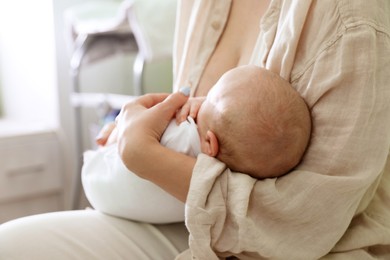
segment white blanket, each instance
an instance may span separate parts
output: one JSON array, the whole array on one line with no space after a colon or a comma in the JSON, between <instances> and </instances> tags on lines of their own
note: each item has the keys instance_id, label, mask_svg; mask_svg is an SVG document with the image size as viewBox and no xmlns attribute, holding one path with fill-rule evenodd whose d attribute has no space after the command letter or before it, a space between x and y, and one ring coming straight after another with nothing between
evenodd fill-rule
<instances>
[{"instance_id":1,"label":"white blanket","mask_svg":"<svg viewBox=\"0 0 390 260\"><path fill-rule=\"evenodd\" d=\"M84 153L84 164L82 170L82 181L86 196L91 204L95 209L108 214L138 221L153 223L170 223L184 221L184 204L154 184L137 176L126 168L122 162L117 150L116 144L110 146L88 151ZM199 138L196 125L192 117L178 126L174 121L170 123L163 136L161 142L164 146L192 156L197 156L200 151L200 147Z\"/></svg>"}]
</instances>

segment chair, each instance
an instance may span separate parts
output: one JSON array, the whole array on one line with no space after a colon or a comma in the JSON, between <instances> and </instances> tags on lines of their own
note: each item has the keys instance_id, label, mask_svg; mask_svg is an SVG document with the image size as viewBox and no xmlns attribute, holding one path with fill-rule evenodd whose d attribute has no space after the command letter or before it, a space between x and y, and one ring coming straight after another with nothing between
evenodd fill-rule
<instances>
[{"instance_id":1,"label":"chair","mask_svg":"<svg viewBox=\"0 0 390 260\"><path fill-rule=\"evenodd\" d=\"M143 83L145 65L149 62L164 58L172 58L173 38L175 24L176 0L135 0L119 1L110 1L88 2L69 8L65 13L65 23L67 27L67 40L71 50L70 73L72 79L71 100L75 114L77 152L79 157L78 166L81 173L83 148L82 119L81 110L83 106L103 106L120 108L119 104L123 98L115 95L98 93L86 95L81 94L80 81L80 74L83 66L99 61L114 54L130 52L137 53L133 66L133 92L135 96L144 94ZM78 174L74 182L73 203L73 208L77 210L79 203L79 198L81 191L81 178Z\"/></svg>"}]
</instances>

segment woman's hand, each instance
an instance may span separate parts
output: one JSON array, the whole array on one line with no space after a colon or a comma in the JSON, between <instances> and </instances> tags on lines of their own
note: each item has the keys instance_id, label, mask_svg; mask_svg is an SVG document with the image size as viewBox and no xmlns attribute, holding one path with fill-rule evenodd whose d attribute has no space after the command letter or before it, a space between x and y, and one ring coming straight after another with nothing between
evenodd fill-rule
<instances>
[{"instance_id":1,"label":"woman's hand","mask_svg":"<svg viewBox=\"0 0 390 260\"><path fill-rule=\"evenodd\" d=\"M118 149L123 162L127 168L142 178L151 181L182 201L185 201L189 187L192 172L196 159L164 147L160 143L161 136L179 108L186 103L188 97L179 92L170 95L166 94L148 94L140 97L124 106L117 118L116 123L116 127L118 135Z\"/></svg>"},{"instance_id":2,"label":"woman's hand","mask_svg":"<svg viewBox=\"0 0 390 260\"><path fill-rule=\"evenodd\" d=\"M120 146L128 146L130 141L133 142L147 141L155 142L159 142L162 135L166 128L178 109L182 107L185 102L187 101L188 97L179 92L170 95L168 94L147 94L138 98L137 99L126 104L122 109L116 120L116 126L118 133L118 141Z\"/></svg>"},{"instance_id":3,"label":"woman's hand","mask_svg":"<svg viewBox=\"0 0 390 260\"><path fill-rule=\"evenodd\" d=\"M98 146L104 146L109 145L117 141L118 130L116 125L119 121L119 117L122 117L124 113L129 113L128 111L135 110L134 106L142 105L146 109L150 108L156 104L161 103L164 99L170 95L166 94L147 94L149 95L142 96L137 99L133 100L125 105L122 109L120 114L115 122L111 122L103 126L103 127L100 131L95 140ZM187 93L183 94L183 90L181 93L186 97ZM164 133L160 131L160 136ZM171 108L175 110L175 106ZM159 121L163 121L163 117L162 120L156 120ZM178 111L180 110L177 110L174 112ZM164 129L165 131L166 125ZM181 112L181 106L180 109Z\"/></svg>"}]
</instances>

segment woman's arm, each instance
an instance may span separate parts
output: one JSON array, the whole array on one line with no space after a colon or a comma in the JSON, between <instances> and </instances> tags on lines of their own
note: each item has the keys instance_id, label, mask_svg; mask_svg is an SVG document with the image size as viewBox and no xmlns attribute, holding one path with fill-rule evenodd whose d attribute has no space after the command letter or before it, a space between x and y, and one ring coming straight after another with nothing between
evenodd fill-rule
<instances>
[{"instance_id":1,"label":"woman's arm","mask_svg":"<svg viewBox=\"0 0 390 260\"><path fill-rule=\"evenodd\" d=\"M180 200L184 202L187 196L193 168L197 159L173 151L160 145L160 139L168 124L174 116L176 112L187 100L188 97L179 92L170 95L164 94L151 94L145 95L125 105L118 116L116 122L118 137L119 152L123 161L127 168L142 178L149 180L156 184Z\"/></svg>"},{"instance_id":2,"label":"woman's arm","mask_svg":"<svg viewBox=\"0 0 390 260\"><path fill-rule=\"evenodd\" d=\"M388 34L379 32L367 25L348 30L331 45L328 45L293 83L308 99L313 117L313 132L311 144L302 162L293 172L276 179L256 180L245 175L232 172L213 158L200 155L195 166L186 203L186 225L190 232L190 246L193 255L201 259L216 259L214 252L219 256L228 256L235 254L238 258L257 259L261 258L278 259L317 259L329 253L337 245L338 252L362 251L372 245L389 244L390 239L389 224L390 214L388 200L390 199L389 170L384 169L389 152L390 138L390 113L389 106L390 94L388 86L390 52L387 46L390 41Z\"/></svg>"}]
</instances>

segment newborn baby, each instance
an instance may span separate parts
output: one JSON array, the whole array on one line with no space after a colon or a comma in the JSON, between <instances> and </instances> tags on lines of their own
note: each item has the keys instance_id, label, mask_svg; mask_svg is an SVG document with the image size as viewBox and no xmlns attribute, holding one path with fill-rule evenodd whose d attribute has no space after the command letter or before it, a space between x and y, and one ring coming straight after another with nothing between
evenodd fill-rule
<instances>
[{"instance_id":1,"label":"newborn baby","mask_svg":"<svg viewBox=\"0 0 390 260\"><path fill-rule=\"evenodd\" d=\"M276 74L264 69L250 65L235 68L225 73L208 94L206 98L192 98L178 111L177 116L178 126L174 120L170 123L161 139L162 144L179 152L194 156L201 152L218 159L223 162L233 171L245 173L259 179L278 177L287 173L300 162L308 144L310 136L311 126L310 114L304 101L294 89L284 80ZM93 151L85 152L85 161L82 172L83 185L88 199L94 208L108 214L140 221L155 223L167 223L184 221L184 204L152 183L142 179L128 170L123 164L118 154L116 144Z\"/></svg>"}]
</instances>

